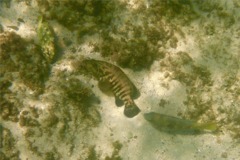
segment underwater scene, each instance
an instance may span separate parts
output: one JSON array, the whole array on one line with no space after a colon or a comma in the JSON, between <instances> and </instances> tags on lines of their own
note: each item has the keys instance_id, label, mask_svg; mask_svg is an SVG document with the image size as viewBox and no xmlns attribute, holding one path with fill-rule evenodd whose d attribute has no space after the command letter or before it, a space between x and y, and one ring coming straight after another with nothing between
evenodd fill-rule
<instances>
[{"instance_id":1,"label":"underwater scene","mask_svg":"<svg viewBox=\"0 0 240 160\"><path fill-rule=\"evenodd\" d=\"M240 156L240 0L0 0L0 160L187 160L238 160Z\"/></svg>"}]
</instances>

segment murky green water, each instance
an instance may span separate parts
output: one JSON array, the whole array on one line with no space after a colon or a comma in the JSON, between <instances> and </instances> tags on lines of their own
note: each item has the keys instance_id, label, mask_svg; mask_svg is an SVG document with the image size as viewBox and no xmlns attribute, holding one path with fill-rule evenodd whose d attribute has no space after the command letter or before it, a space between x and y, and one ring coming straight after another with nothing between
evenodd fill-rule
<instances>
[{"instance_id":1,"label":"murky green water","mask_svg":"<svg viewBox=\"0 0 240 160\"><path fill-rule=\"evenodd\" d=\"M108 160L121 160L158 159L162 160L189 159L237 159L239 155L239 120L240 90L239 35L240 2L236 0L191 1L187 0L68 0L61 1L51 0L1 0L0 5L0 134L0 159L37 159ZM87 66L82 62L87 59L93 59L108 62L104 65L95 65ZM141 110L128 117L124 109L131 111L131 106L136 106ZM194 130L194 134L178 134L181 128ZM151 112L155 112L158 116L149 116ZM137 97L133 95L136 91L140 93ZM196 129L202 133L195 134Z\"/></svg>"}]
</instances>

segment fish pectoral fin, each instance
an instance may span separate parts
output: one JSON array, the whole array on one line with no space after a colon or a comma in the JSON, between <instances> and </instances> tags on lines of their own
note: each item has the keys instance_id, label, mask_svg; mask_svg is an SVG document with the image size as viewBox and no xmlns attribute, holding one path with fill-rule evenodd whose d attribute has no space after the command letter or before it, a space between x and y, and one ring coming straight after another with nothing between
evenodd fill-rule
<instances>
[{"instance_id":1,"label":"fish pectoral fin","mask_svg":"<svg viewBox=\"0 0 240 160\"><path fill-rule=\"evenodd\" d=\"M141 94L140 93L138 89L134 86L133 91L131 95L132 100L133 99L138 99L136 98L140 97Z\"/></svg>"},{"instance_id":2,"label":"fish pectoral fin","mask_svg":"<svg viewBox=\"0 0 240 160\"><path fill-rule=\"evenodd\" d=\"M116 107L120 107L124 105L124 102L117 97L115 95L115 104L118 106Z\"/></svg>"},{"instance_id":3,"label":"fish pectoral fin","mask_svg":"<svg viewBox=\"0 0 240 160\"><path fill-rule=\"evenodd\" d=\"M112 93L111 85L108 81L104 80L100 80L98 83L98 86L101 91L105 94L109 96L113 96L113 91Z\"/></svg>"}]
</instances>

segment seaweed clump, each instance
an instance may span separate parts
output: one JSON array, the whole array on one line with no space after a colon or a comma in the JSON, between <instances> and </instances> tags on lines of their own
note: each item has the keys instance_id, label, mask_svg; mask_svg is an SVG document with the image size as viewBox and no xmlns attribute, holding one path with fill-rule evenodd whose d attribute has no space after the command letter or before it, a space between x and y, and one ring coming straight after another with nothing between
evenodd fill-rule
<instances>
[{"instance_id":1,"label":"seaweed clump","mask_svg":"<svg viewBox=\"0 0 240 160\"><path fill-rule=\"evenodd\" d=\"M239 73L234 73L234 69L240 68L239 67L239 66L236 68L231 68L232 72L223 75L222 79L224 80L222 84L217 90L218 95L216 96L224 96L225 100L221 99L220 104L221 104L218 108L218 113L223 116L221 117L225 117L220 119L221 125L225 127L230 133L233 138L239 140L240 138L240 120L239 113L240 115L240 110L238 106L240 105L240 84Z\"/></svg>"},{"instance_id":2,"label":"seaweed clump","mask_svg":"<svg viewBox=\"0 0 240 160\"><path fill-rule=\"evenodd\" d=\"M171 24L167 24L162 20L156 22L153 20L157 17L152 17L148 19L141 14L137 14L132 14L137 17L129 16L129 19L128 19L116 15L116 19L118 19L118 21L113 22L112 27L102 31L100 35L101 35L101 40L99 44L94 44L95 51L100 52L102 56L110 58L123 68L130 68L136 70L149 69L155 59L162 58L166 55L165 54L164 49L169 46L175 48L177 45L177 40L173 33L174 33L174 28ZM125 8L125 12L129 12L126 6ZM143 12L147 12L145 9Z\"/></svg>"},{"instance_id":3,"label":"seaweed clump","mask_svg":"<svg viewBox=\"0 0 240 160\"><path fill-rule=\"evenodd\" d=\"M4 120L9 120L15 122L19 121L18 120L18 117L19 111L18 107L16 107L17 105L10 101L8 98L12 93L10 89L8 88L12 85L10 81L5 79L0 79L0 91L1 89L0 96L0 107L1 105L0 113L0 117Z\"/></svg>"},{"instance_id":4,"label":"seaweed clump","mask_svg":"<svg viewBox=\"0 0 240 160\"><path fill-rule=\"evenodd\" d=\"M187 98L184 103L187 107L186 113L178 113L184 118L189 119L193 119L197 120L201 119L204 121L212 121L216 120L216 117L212 111L212 97L211 88L213 84L213 80L212 79L211 74L207 67L202 65L197 65L189 55L188 53L184 52L179 52L175 54L168 53L164 59L160 61L161 70L163 71L167 70L168 76L167 78L173 79L178 81L186 86L186 90Z\"/></svg>"},{"instance_id":5,"label":"seaweed clump","mask_svg":"<svg viewBox=\"0 0 240 160\"><path fill-rule=\"evenodd\" d=\"M114 61L116 61L121 67L126 68L130 68L134 70L138 70L147 69L150 67L154 60L157 56L158 52L156 47L151 47L153 46L145 41L146 40L134 38L124 40L120 40L107 36L105 40L99 47L97 46L95 47L96 51L100 51L103 57L109 57Z\"/></svg>"},{"instance_id":6,"label":"seaweed clump","mask_svg":"<svg viewBox=\"0 0 240 160\"><path fill-rule=\"evenodd\" d=\"M146 7L145 3L140 4L136 9L130 7L126 3L122 8L121 14L113 14L115 20L112 21L111 26L105 29L103 27L101 34L100 33L101 40L99 44L94 44L95 50L100 52L103 55L101 56L110 58L118 63L122 67L130 68L136 70L149 69L154 61L155 60L164 58L167 49L177 47L178 39L176 35L184 36L180 28L178 28L176 24L183 23L185 25L197 18L197 17L192 8L192 4L189 0L184 1L180 0L172 0L168 1L152 1L146 3L149 3L148 7ZM179 21L180 17L184 20Z\"/></svg>"},{"instance_id":7,"label":"seaweed clump","mask_svg":"<svg viewBox=\"0 0 240 160\"><path fill-rule=\"evenodd\" d=\"M20 113L20 118L19 122L20 126L25 128L26 133L25 131L24 135L28 144L28 149L40 158L51 159L59 159L59 157L62 157L62 154L55 145L54 143L50 143L47 148L42 148L39 144L42 140L42 138L46 138L47 142L49 137L53 141L57 141L61 140L60 144L66 145L66 150L69 150L69 154L74 153L76 139L79 141L79 136L84 137L83 141L89 137L87 136L91 136L91 129L99 125L101 121L101 116L96 105L99 101L97 97L93 93L90 87L83 83L78 77L80 75L75 75L66 71L62 71L58 72L56 68L54 68L52 74L52 75L46 84L45 94L42 94L42 98L41 100L45 109L42 110L41 108L33 106L27 108ZM91 148L91 144L83 146L83 150ZM81 141L77 143L85 143Z\"/></svg>"},{"instance_id":8,"label":"seaweed clump","mask_svg":"<svg viewBox=\"0 0 240 160\"><path fill-rule=\"evenodd\" d=\"M0 112L2 120L10 120L18 123L18 124L23 130L23 136L24 134L27 149L32 152L35 157L47 159L59 159L62 155L62 154L55 145L57 143L51 143L52 141L57 142L61 139L60 143L66 146L70 153L74 152L76 139L80 137L86 137L79 143L84 143L83 141L92 135L91 129L99 125L101 121L101 116L98 110L97 105L99 102L98 98L92 92L91 87L86 84L79 78L79 74L77 73L59 70L58 67L62 65L60 60L53 68L53 71L45 85L44 92L41 96L27 95L27 100L23 101L21 94L26 95L25 90L16 92L12 91L12 90L17 82L9 80L7 73L11 75L12 72L2 72L3 77L0 78L1 96L0 102L1 108ZM51 141L46 148L39 145L44 140L48 143L50 137ZM84 150L90 147L92 145L88 144L82 147ZM12 154L6 154L0 157L7 157ZM23 102L25 105L23 108Z\"/></svg>"},{"instance_id":9,"label":"seaweed clump","mask_svg":"<svg viewBox=\"0 0 240 160\"><path fill-rule=\"evenodd\" d=\"M151 15L154 15L159 18L166 17L167 21L178 21L178 19L181 19L181 23L182 25L186 25L190 23L193 20L199 17L194 8L194 2L193 2L190 0L177 0L161 1L155 0L150 3L149 13L150 11Z\"/></svg>"},{"instance_id":10,"label":"seaweed clump","mask_svg":"<svg viewBox=\"0 0 240 160\"><path fill-rule=\"evenodd\" d=\"M0 60L1 68L0 73L2 77L6 77L7 75L10 80L11 81L12 81L14 76L17 76L25 85L33 90L39 90L43 89L44 85L44 82L47 80L49 72L49 65L42 55L41 51L38 46L34 44L31 42L29 42L22 38L20 36L13 32L4 32L0 34Z\"/></svg>"},{"instance_id":11,"label":"seaweed clump","mask_svg":"<svg viewBox=\"0 0 240 160\"><path fill-rule=\"evenodd\" d=\"M10 8L11 6L11 1L13 0L2 0L0 1L0 5L1 5L5 7Z\"/></svg>"},{"instance_id":12,"label":"seaweed clump","mask_svg":"<svg viewBox=\"0 0 240 160\"><path fill-rule=\"evenodd\" d=\"M88 87L76 77L71 77L67 79L62 79L62 81L58 84L60 88L64 93L63 97L65 100L78 107L85 116L88 114L89 110L93 104L96 104L100 102L99 100L92 91L89 87Z\"/></svg>"},{"instance_id":13,"label":"seaweed clump","mask_svg":"<svg viewBox=\"0 0 240 160\"><path fill-rule=\"evenodd\" d=\"M122 158L119 154L119 152L120 152L123 145L118 141L116 141L112 143L113 149L112 155L111 156L107 156L103 159L106 160L122 160ZM100 155L100 154L97 153L95 149L95 146L93 146L88 149L88 154L86 160L98 160Z\"/></svg>"},{"instance_id":14,"label":"seaweed clump","mask_svg":"<svg viewBox=\"0 0 240 160\"><path fill-rule=\"evenodd\" d=\"M46 0L38 0L37 2L41 12L46 18L53 19L57 20L58 22L67 28L72 31L78 31L78 35L81 39L84 35L91 35L96 33L99 31L100 27L107 27L111 22L113 17L111 16L114 11L116 6L121 7L121 3L117 1L111 1L89 0L83 0L79 1L69 0L64 1Z\"/></svg>"},{"instance_id":15,"label":"seaweed clump","mask_svg":"<svg viewBox=\"0 0 240 160\"><path fill-rule=\"evenodd\" d=\"M15 146L16 145L16 141L12 134L10 130L5 128L0 124L0 149L1 147L0 154L0 159L3 160L11 159L12 160L18 160L20 159L19 155L20 153Z\"/></svg>"},{"instance_id":16,"label":"seaweed clump","mask_svg":"<svg viewBox=\"0 0 240 160\"><path fill-rule=\"evenodd\" d=\"M42 53L46 60L50 63L52 62L54 58L56 53L55 44L54 32L50 25L49 25L47 21L45 21L43 17L40 17L38 24L38 28L37 32L40 43L41 49L42 49Z\"/></svg>"},{"instance_id":17,"label":"seaweed clump","mask_svg":"<svg viewBox=\"0 0 240 160\"><path fill-rule=\"evenodd\" d=\"M240 103L239 98L240 89L239 78L239 66L238 61L235 60L238 59L233 57L224 60L228 65L224 64L223 69L221 69L221 74L217 74L220 77L214 78L207 65L197 65L187 52L179 52L174 54L167 53L165 58L160 61L160 67L162 71L168 73L165 78L172 80L176 80L183 84L186 88L186 100L183 102L187 109L183 112L179 112L179 116L184 118L189 119L199 120L203 122L212 121L218 122L219 130L227 130L231 134L234 139L239 139L240 135L239 134L240 129L239 122L240 122L239 115L239 108L237 107ZM219 61L218 57L212 57L212 59L218 62ZM226 55L231 53L222 52ZM220 55L222 53L216 52Z\"/></svg>"},{"instance_id":18,"label":"seaweed clump","mask_svg":"<svg viewBox=\"0 0 240 160\"><path fill-rule=\"evenodd\" d=\"M37 1L41 12L47 19L54 19L70 30L76 32L80 43L84 41L86 37L95 35L99 37L100 42L94 42L92 43L96 51L100 52L103 57L110 58L122 67L136 70L149 69L155 59L164 57L164 50L170 47L176 48L178 40L174 34L174 32L180 29L172 24L172 18L176 20L179 16L188 22L195 18L196 18L193 10L192 9L192 4L189 0L166 1L155 1L149 2L149 8L147 8L144 2L139 2L139 7L136 9L132 8L130 4L126 1L105 1L93 0L73 1L71 0L63 1L45 0L43 1Z\"/></svg>"},{"instance_id":19,"label":"seaweed clump","mask_svg":"<svg viewBox=\"0 0 240 160\"><path fill-rule=\"evenodd\" d=\"M120 157L119 153L123 145L118 141L113 142L112 144L114 148L113 152L110 158L108 155L105 159L106 160L122 160L121 155Z\"/></svg>"},{"instance_id":20,"label":"seaweed clump","mask_svg":"<svg viewBox=\"0 0 240 160\"><path fill-rule=\"evenodd\" d=\"M15 122L19 122L19 113L22 107L22 96L27 93L25 91L29 89L33 91L37 94L41 93L44 88L44 84L48 76L49 72L49 67L48 62L44 59L38 46L33 43L22 38L14 32L2 32L0 35L0 66L1 64L0 73L0 90L1 88L0 96L0 104L1 106L0 115L3 120L7 120ZM17 92L15 91L17 88Z\"/></svg>"}]
</instances>

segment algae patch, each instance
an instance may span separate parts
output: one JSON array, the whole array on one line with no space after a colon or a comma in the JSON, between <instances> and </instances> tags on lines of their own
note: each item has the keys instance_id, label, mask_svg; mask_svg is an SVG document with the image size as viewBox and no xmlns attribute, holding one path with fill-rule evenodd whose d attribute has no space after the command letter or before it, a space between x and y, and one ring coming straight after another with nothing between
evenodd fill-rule
<instances>
[{"instance_id":1,"label":"algae patch","mask_svg":"<svg viewBox=\"0 0 240 160\"><path fill-rule=\"evenodd\" d=\"M37 33L40 43L40 44L42 51L43 55L48 62L51 63L53 60L55 56L56 52L55 41L54 32L53 30L47 21L41 16L39 19Z\"/></svg>"},{"instance_id":2,"label":"algae patch","mask_svg":"<svg viewBox=\"0 0 240 160\"><path fill-rule=\"evenodd\" d=\"M19 159L19 155L20 153L18 149L16 148L15 143L16 145L16 140L13 136L10 130L6 128L4 128L0 123L0 149L1 147L0 154L0 158L1 160L10 159L17 159L15 160Z\"/></svg>"},{"instance_id":3,"label":"algae patch","mask_svg":"<svg viewBox=\"0 0 240 160\"><path fill-rule=\"evenodd\" d=\"M47 62L43 57L39 47L37 45L30 41L28 41L20 37L20 36L13 32L4 32L0 34L0 53L1 73L2 77L7 77L12 81L17 77L19 77L25 85L33 90L39 90L43 89L44 85L44 83L47 79L49 74L49 66Z\"/></svg>"}]
</instances>

